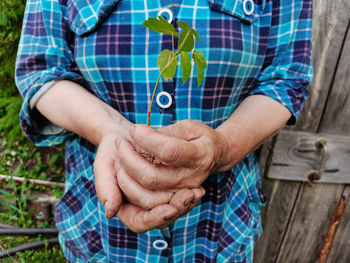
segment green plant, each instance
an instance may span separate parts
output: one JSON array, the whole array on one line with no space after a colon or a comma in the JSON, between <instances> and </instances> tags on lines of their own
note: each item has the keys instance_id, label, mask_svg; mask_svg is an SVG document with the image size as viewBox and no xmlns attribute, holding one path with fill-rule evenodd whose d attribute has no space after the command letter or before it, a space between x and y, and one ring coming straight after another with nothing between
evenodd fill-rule
<instances>
[{"instance_id":1,"label":"green plant","mask_svg":"<svg viewBox=\"0 0 350 263\"><path fill-rule=\"evenodd\" d=\"M13 96L0 98L0 132L7 138L11 140L23 140L24 136L22 131L19 125L19 113L22 103L22 99L19 95L17 96Z\"/></svg>"},{"instance_id":2,"label":"green plant","mask_svg":"<svg viewBox=\"0 0 350 263\"><path fill-rule=\"evenodd\" d=\"M17 91L14 84L13 80L14 76L14 68L18 44L20 37L24 11L26 1L24 0L15 1L9 0L1 0L0 31L0 47L1 45L0 54L0 85L2 89L2 94L9 96L17 95Z\"/></svg>"},{"instance_id":3,"label":"green plant","mask_svg":"<svg viewBox=\"0 0 350 263\"><path fill-rule=\"evenodd\" d=\"M33 222L31 213L28 209L28 201L34 199L30 194L32 190L33 186L26 181L18 186L14 180L9 180L7 183L7 187L11 191L0 189L0 194L4 196L0 199L0 205L7 208L7 213L1 213L0 221L8 223L12 223L14 222L18 225L26 228L31 227ZM13 200L15 202L9 202L9 200ZM19 171L20 167L15 170Z\"/></svg>"},{"instance_id":4,"label":"green plant","mask_svg":"<svg viewBox=\"0 0 350 263\"><path fill-rule=\"evenodd\" d=\"M15 64L17 49L20 37L24 11L26 1L24 0L15 1L9 0L1 0L0 13L0 73L0 131L3 137L5 137L11 140L23 140L24 137L19 125L18 113L22 104L22 100L16 88L14 81Z\"/></svg>"},{"instance_id":5,"label":"green plant","mask_svg":"<svg viewBox=\"0 0 350 263\"><path fill-rule=\"evenodd\" d=\"M44 192L49 195L53 195L59 198L63 195L63 189L57 185L52 188L37 186L29 182L28 178L35 179L39 179L56 181L60 182L64 181L63 171L64 167L64 152L63 147L41 148L35 147L28 142L22 143L4 138L0 138L0 174L20 176L26 178L24 183L16 183L12 180L5 182L1 182L0 191L0 222L17 226L33 228L37 226L33 219L33 214L29 208L28 202L33 199L36 194ZM17 253L13 256L0 260L0 262L8 263L23 262L66 262L62 252L58 245L52 247L48 247L36 250L29 250ZM45 238L40 236L36 237L20 236L0 236L0 250L7 249L30 242L41 240L45 240ZM40 222L40 227L54 227L54 220L52 215L47 222Z\"/></svg>"},{"instance_id":6,"label":"green plant","mask_svg":"<svg viewBox=\"0 0 350 263\"><path fill-rule=\"evenodd\" d=\"M180 33L175 30L174 26L162 17L158 15L158 18L148 18L142 25L153 31L160 33L164 33L172 36L172 50L166 49L162 50L162 51L158 58L157 63L160 73L154 88L148 111L147 125L150 125L151 110L157 87L162 76L166 82L170 80L175 76L179 56L181 60L180 64L182 71L183 84L186 83L190 76L192 68L191 59L188 53L192 54L192 58L194 61L197 71L197 78L198 86L200 86L204 76L204 70L207 66L206 60L202 52L194 49L195 39L200 42L200 37L194 28L190 28L189 24L183 21L177 21L177 25L184 31ZM178 42L178 49L174 51L174 37L179 35Z\"/></svg>"}]
</instances>

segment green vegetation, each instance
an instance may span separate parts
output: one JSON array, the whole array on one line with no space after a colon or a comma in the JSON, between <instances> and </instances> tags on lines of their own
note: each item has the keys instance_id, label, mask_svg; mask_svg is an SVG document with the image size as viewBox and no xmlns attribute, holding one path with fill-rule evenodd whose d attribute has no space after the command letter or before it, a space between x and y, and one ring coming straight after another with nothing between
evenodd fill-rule
<instances>
[{"instance_id":1,"label":"green vegetation","mask_svg":"<svg viewBox=\"0 0 350 263\"><path fill-rule=\"evenodd\" d=\"M14 77L14 68L17 49L21 31L24 10L26 1L22 0L17 1L7 0L1 0L0 13L0 73L0 132L2 136L14 140L23 140L24 138L19 126L19 121L18 114L22 101L13 81Z\"/></svg>"},{"instance_id":2,"label":"green vegetation","mask_svg":"<svg viewBox=\"0 0 350 263\"><path fill-rule=\"evenodd\" d=\"M52 195L60 198L64 192L58 186L50 189L34 185L28 182L29 178L62 182L64 181L64 152L62 147L50 149L43 149L34 147L26 140L20 128L18 115L22 103L22 99L17 90L14 81L14 71L17 49L20 36L25 6L26 1L1 0L0 7L0 117L0 174L20 176L26 178L25 182L21 184L17 184L12 180L0 183L0 222L22 227L32 228L36 226L33 218L33 214L28 205L33 198L33 193L43 193ZM48 247L38 250L30 250L18 253L15 256L0 260L0 262L6 263L57 262L66 262L59 246ZM25 236L0 236L0 251L20 245L30 241L45 240L42 236L34 237L30 238ZM53 227L55 223L52 216L49 221L40 223L39 227Z\"/></svg>"},{"instance_id":3,"label":"green vegetation","mask_svg":"<svg viewBox=\"0 0 350 263\"><path fill-rule=\"evenodd\" d=\"M37 186L27 181L31 178L59 182L64 182L64 152L63 147L50 148L39 148L26 144L20 143L17 141L12 141L5 138L0 138L0 174L19 176L26 178L25 182L20 184L16 183L12 180L5 182L1 182L0 195L0 206L1 210L0 217L0 222L17 226L30 228L37 227L54 227L54 219L52 215L50 220L42 222L39 225L35 224L33 212L29 208L29 202L34 199L33 194L43 193L60 198L63 193L63 189L59 187L47 188L41 186ZM63 254L58 245L53 247L48 247L38 250L30 250L23 252L17 253L16 256L0 260L0 262L24 262L28 263L35 262L65 262ZM35 241L45 239L42 237L31 238L23 236L14 237L8 236L0 236L0 250L7 249L31 241Z\"/></svg>"}]
</instances>

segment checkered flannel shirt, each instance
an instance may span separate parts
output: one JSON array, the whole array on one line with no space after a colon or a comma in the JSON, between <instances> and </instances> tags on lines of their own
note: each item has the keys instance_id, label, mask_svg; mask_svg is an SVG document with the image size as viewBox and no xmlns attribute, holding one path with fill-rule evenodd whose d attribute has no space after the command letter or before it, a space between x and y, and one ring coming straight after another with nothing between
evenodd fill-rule
<instances>
[{"instance_id":1,"label":"checkered flannel shirt","mask_svg":"<svg viewBox=\"0 0 350 263\"><path fill-rule=\"evenodd\" d=\"M26 8L16 67L16 83L24 99L20 115L21 126L29 139L39 146L48 146L66 142L66 183L65 194L58 204L55 217L61 245L68 261L73 262L252 262L254 245L261 234L260 207L267 202L260 188L260 175L255 153L250 154L228 172L210 175L203 185L207 193L193 210L165 229L136 234L127 228L115 217L109 220L104 218L104 208L98 200L94 188L93 163L97 147L84 139L51 123L35 109L35 100L58 79L69 79L79 83L93 94L113 107L133 123L145 123L147 119L147 108L153 88L159 74L156 63L158 54L165 48L171 49L172 43L170 36L153 32L142 26L142 22L149 17L156 17L161 8L169 8L174 17L172 22L177 29L176 21L181 20L187 22L198 31L201 41L196 43L196 48L203 52L209 64L201 86L197 88L197 77L195 69L187 83L183 86L180 66L171 82L161 80L158 92L165 91L171 95L173 102L169 108L163 109L154 104L151 125L156 128L172 124L180 120L189 119L200 121L214 128L223 123L246 97L255 94L265 95L281 103L293 114L289 122L293 123L300 112L312 77L311 50L312 0L307 0L104 0L28 0ZM154 243L168 245L160 249Z\"/></svg>"}]
</instances>

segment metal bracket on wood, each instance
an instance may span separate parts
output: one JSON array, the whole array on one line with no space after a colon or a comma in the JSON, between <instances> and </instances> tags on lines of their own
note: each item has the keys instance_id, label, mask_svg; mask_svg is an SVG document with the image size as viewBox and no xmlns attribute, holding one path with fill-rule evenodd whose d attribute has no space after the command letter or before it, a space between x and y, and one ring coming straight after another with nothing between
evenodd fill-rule
<instances>
[{"instance_id":1,"label":"metal bracket on wood","mask_svg":"<svg viewBox=\"0 0 350 263\"><path fill-rule=\"evenodd\" d=\"M312 170L307 174L306 178L311 182L313 182L317 180L320 180L325 166L327 154L326 141L325 139L318 139L315 144L315 145L321 152L321 159L318 171Z\"/></svg>"},{"instance_id":2,"label":"metal bracket on wood","mask_svg":"<svg viewBox=\"0 0 350 263\"><path fill-rule=\"evenodd\" d=\"M318 134L306 132L284 130L279 133L276 144L274 149L269 172L266 176L272 179L278 179L294 181L299 181L316 183L331 183L350 184L350 136L345 136L322 134Z\"/></svg>"}]
</instances>

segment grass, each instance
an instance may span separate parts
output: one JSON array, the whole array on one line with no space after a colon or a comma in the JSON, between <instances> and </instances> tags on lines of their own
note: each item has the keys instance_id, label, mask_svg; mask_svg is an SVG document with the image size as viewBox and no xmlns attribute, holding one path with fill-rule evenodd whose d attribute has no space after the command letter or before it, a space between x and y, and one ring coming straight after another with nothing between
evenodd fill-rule
<instances>
[{"instance_id":1,"label":"grass","mask_svg":"<svg viewBox=\"0 0 350 263\"><path fill-rule=\"evenodd\" d=\"M43 227L54 227L54 220L52 215L48 221L40 222L35 222L33 214L29 207L29 203L33 198L33 193L37 194L42 193L59 198L63 195L63 191L60 187L46 188L41 186L37 186L28 182L28 178L60 182L64 182L64 152L63 147L40 148L32 146L30 142L23 142L13 141L0 137L0 174L20 176L26 178L25 182L20 184L16 183L12 180L0 183L0 222L26 228ZM36 262L66 262L64 258L63 253L58 245L51 247L46 246L45 248L36 250L29 250L17 253L15 256L4 259L0 259L0 263L8 263L23 262L27 263ZM40 236L31 238L24 236L0 236L0 250L8 249L31 241L46 240Z\"/></svg>"},{"instance_id":2,"label":"grass","mask_svg":"<svg viewBox=\"0 0 350 263\"><path fill-rule=\"evenodd\" d=\"M59 246L50 247L46 246L45 248L38 250L27 250L23 252L19 252L14 256L8 257L4 259L0 259L0 263L33 263L41 262L50 263L61 263L67 262L64 257L63 253ZM4 247L7 248L12 247L31 241L41 240L41 238L39 237L35 239L29 239L26 237L19 237L15 239L11 237L6 237L3 239L7 239L8 245L10 247Z\"/></svg>"}]
</instances>

